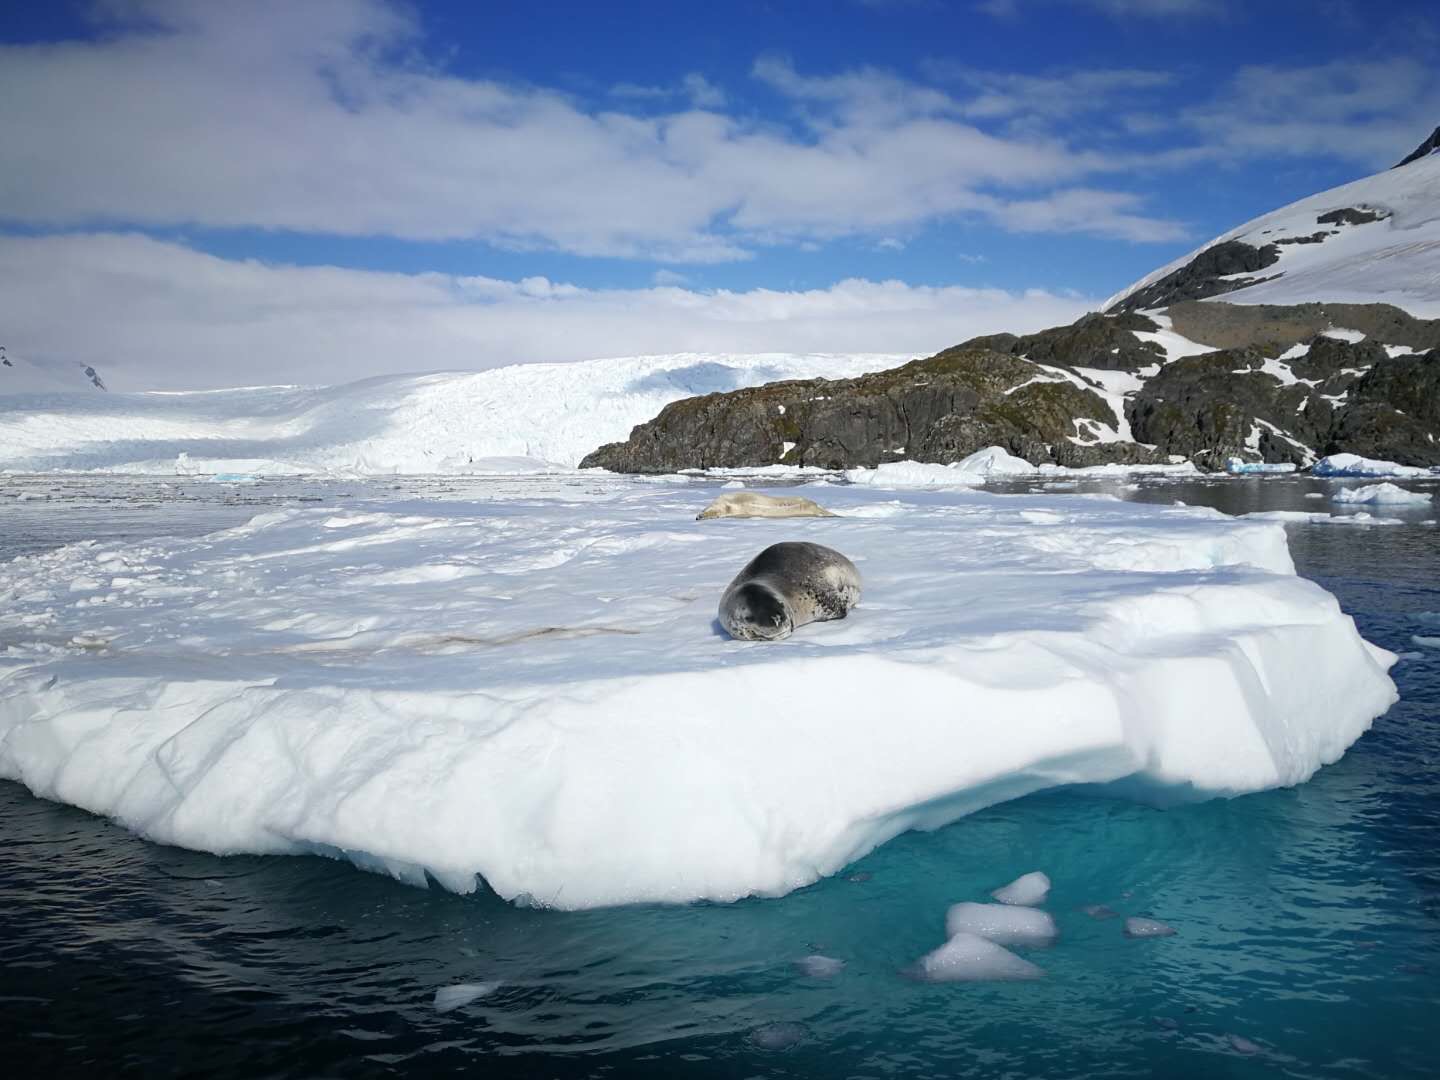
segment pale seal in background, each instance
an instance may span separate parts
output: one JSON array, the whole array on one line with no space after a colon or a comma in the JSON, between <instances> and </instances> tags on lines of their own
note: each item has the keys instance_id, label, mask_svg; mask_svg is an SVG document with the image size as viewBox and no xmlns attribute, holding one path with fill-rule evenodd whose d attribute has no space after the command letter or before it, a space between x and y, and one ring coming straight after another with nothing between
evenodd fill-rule
<instances>
[{"instance_id":1,"label":"pale seal in background","mask_svg":"<svg viewBox=\"0 0 1440 1080\"><path fill-rule=\"evenodd\" d=\"M733 638L752 640L778 640L789 636L796 628L811 622L844 618L859 599L861 590L860 575L852 562L838 551L810 542L782 542L766 548L749 563L726 588L719 606L719 622Z\"/></svg>"},{"instance_id":2,"label":"pale seal in background","mask_svg":"<svg viewBox=\"0 0 1440 1080\"><path fill-rule=\"evenodd\" d=\"M809 499L798 496L773 496L751 491L735 491L720 495L697 516L697 520L731 517L743 518L756 517L772 518L837 516Z\"/></svg>"}]
</instances>

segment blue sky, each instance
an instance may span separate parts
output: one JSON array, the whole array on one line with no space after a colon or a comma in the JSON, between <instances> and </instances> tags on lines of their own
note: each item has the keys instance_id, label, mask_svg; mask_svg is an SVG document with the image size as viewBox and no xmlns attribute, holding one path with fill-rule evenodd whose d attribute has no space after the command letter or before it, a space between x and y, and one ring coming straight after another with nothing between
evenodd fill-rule
<instances>
[{"instance_id":1,"label":"blue sky","mask_svg":"<svg viewBox=\"0 0 1440 1080\"><path fill-rule=\"evenodd\" d=\"M206 347L230 377L229 342L274 350L279 333L305 338L282 366L305 365L315 376L682 349L925 351L972 331L1019 329L1079 312L1144 273L1258 213L1393 164L1440 121L1440 25L1427 2L1336 0L846 0L626 3L114 0L97 4L10 5L0 17L0 130L9 163L0 178L0 278L38 291L45 274L95 319L62 328L54 307L0 307L0 334L49 359L104 359L170 386L216 381L194 357ZM414 327L410 348L354 364L351 339L323 349L347 311L390 306ZM665 333L689 309L697 327Z\"/></svg>"}]
</instances>

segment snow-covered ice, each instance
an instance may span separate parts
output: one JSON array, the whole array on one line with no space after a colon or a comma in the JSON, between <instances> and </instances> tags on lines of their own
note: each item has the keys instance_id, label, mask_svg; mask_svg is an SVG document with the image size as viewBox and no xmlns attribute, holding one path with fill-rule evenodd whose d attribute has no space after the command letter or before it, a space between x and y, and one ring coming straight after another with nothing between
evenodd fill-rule
<instances>
[{"instance_id":1,"label":"snow-covered ice","mask_svg":"<svg viewBox=\"0 0 1440 1080\"><path fill-rule=\"evenodd\" d=\"M1375 503L1395 505L1429 505L1432 501L1432 496L1427 493L1408 490L1387 481L1353 488L1342 488L1333 495L1333 501L1342 503L1363 504Z\"/></svg>"},{"instance_id":2,"label":"snow-covered ice","mask_svg":"<svg viewBox=\"0 0 1440 1080\"><path fill-rule=\"evenodd\" d=\"M1295 574L1281 526L1203 511L1061 495L1005 496L970 490L886 492L838 484L824 491L836 518L694 521L714 485L628 481L599 474L592 482L498 481L465 501L414 500L275 511L203 538L84 543L0 564L0 772L40 795L108 816L149 839L216 853L325 853L405 880L470 892L482 881L508 900L566 908L781 894L837 871L901 831L936 828L980 808L1045 788L1129 779L1126 789L1170 796L1232 795L1300 782L1344 752L1395 699L1390 653L1367 645L1327 591ZM864 602L845 620L812 625L782 643L736 643L717 631L712 614L721 589L758 550L783 538L819 541L852 557L867 581Z\"/></svg>"},{"instance_id":3,"label":"snow-covered ice","mask_svg":"<svg viewBox=\"0 0 1440 1080\"><path fill-rule=\"evenodd\" d=\"M975 486L988 481L1046 477L1114 477L1132 475L1156 475L1174 478L1199 476L1199 470L1191 463L1155 465L1126 465L1112 464L1077 468L1049 464L1037 466L996 445L976 451L962 460L945 465L907 460L881 464L873 468L863 467L844 471L844 478L854 485L892 489L918 489Z\"/></svg>"},{"instance_id":4,"label":"snow-covered ice","mask_svg":"<svg viewBox=\"0 0 1440 1080\"><path fill-rule=\"evenodd\" d=\"M1314 475L1336 477L1384 477L1407 478L1440 478L1440 469L1401 465L1394 462L1365 458L1351 453L1340 453L1321 458L1312 466L1311 471Z\"/></svg>"},{"instance_id":5,"label":"snow-covered ice","mask_svg":"<svg viewBox=\"0 0 1440 1080\"><path fill-rule=\"evenodd\" d=\"M1033 906L1044 903L1052 884L1048 876L1039 870L1025 874L1008 884L991 892L991 896L1002 904L1011 905Z\"/></svg>"},{"instance_id":6,"label":"snow-covered ice","mask_svg":"<svg viewBox=\"0 0 1440 1080\"><path fill-rule=\"evenodd\" d=\"M0 383L0 471L53 472L309 474L344 475L532 472L575 465L600 444L627 438L633 426L653 418L669 402L696 395L797 378L842 378L898 365L911 357L885 354L687 354L612 358L576 363L516 365L474 373L385 376L332 387L265 387L193 392L5 394Z\"/></svg>"},{"instance_id":7,"label":"snow-covered ice","mask_svg":"<svg viewBox=\"0 0 1440 1080\"><path fill-rule=\"evenodd\" d=\"M1297 466L1293 463L1280 463L1248 462L1238 458L1229 458L1226 464L1226 469L1228 473L1239 475L1262 474L1286 474L1296 472Z\"/></svg>"},{"instance_id":8,"label":"snow-covered ice","mask_svg":"<svg viewBox=\"0 0 1440 1080\"><path fill-rule=\"evenodd\" d=\"M1283 510L1249 512L1239 516L1250 520L1289 523L1300 523L1334 525L1361 525L1365 526L1406 524L1403 520L1398 518L1378 518L1364 511L1354 513L1333 515L1328 513Z\"/></svg>"},{"instance_id":9,"label":"snow-covered ice","mask_svg":"<svg viewBox=\"0 0 1440 1080\"><path fill-rule=\"evenodd\" d=\"M962 932L975 934L1002 945L1047 945L1053 942L1058 933L1053 917L1046 912L1032 908L1001 903L993 904L963 902L951 906L946 915L946 934L951 937Z\"/></svg>"},{"instance_id":10,"label":"snow-covered ice","mask_svg":"<svg viewBox=\"0 0 1440 1080\"><path fill-rule=\"evenodd\" d=\"M915 975L927 981L940 982L971 981L1020 981L1044 978L1044 969L989 940L973 933L961 932L954 935L943 945L922 957L915 966Z\"/></svg>"}]
</instances>

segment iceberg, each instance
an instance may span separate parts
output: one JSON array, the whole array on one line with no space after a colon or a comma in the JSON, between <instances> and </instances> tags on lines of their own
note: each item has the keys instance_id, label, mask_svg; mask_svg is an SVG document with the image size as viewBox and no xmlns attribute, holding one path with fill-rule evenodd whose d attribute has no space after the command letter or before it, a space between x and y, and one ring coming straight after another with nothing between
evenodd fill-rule
<instances>
[{"instance_id":1,"label":"iceberg","mask_svg":"<svg viewBox=\"0 0 1440 1080\"><path fill-rule=\"evenodd\" d=\"M1359 504L1376 503L1395 505L1429 505L1432 501L1432 496L1427 493L1408 490L1387 481L1376 484L1365 485L1355 488L1347 488L1337 491L1332 498L1334 502Z\"/></svg>"},{"instance_id":2,"label":"iceberg","mask_svg":"<svg viewBox=\"0 0 1440 1080\"><path fill-rule=\"evenodd\" d=\"M1350 453L1340 453L1321 458L1310 468L1313 475L1337 477L1373 477L1434 478L1440 475L1440 469L1435 469L1403 465L1393 462L1366 458Z\"/></svg>"},{"instance_id":3,"label":"iceberg","mask_svg":"<svg viewBox=\"0 0 1440 1080\"><path fill-rule=\"evenodd\" d=\"M780 895L834 873L905 830L938 828L989 805L1060 785L1094 785L1095 797L1209 798L1299 783L1339 757L1395 699L1390 653L1366 644L1329 592L1294 573L1282 526L1189 509L1059 495L1001 496L973 490L887 492L882 516L865 515L877 498L863 486L827 488L833 519L694 521L715 488L608 480L597 484L475 487L465 500L417 499L278 510L201 538L87 542L0 563L0 774L42 796L107 816L146 839L213 853L322 854L413 883L469 892L485 886L515 903L565 908ZM779 643L733 641L715 629L714 604L727 582L758 550L781 539L810 539L846 553L865 576L864 601L844 620L815 624Z\"/></svg>"},{"instance_id":4,"label":"iceberg","mask_svg":"<svg viewBox=\"0 0 1440 1080\"><path fill-rule=\"evenodd\" d=\"M1248 462L1241 459L1232 457L1227 460L1226 467L1227 472L1234 475L1251 475L1288 474L1297 471L1297 466L1293 463L1282 463Z\"/></svg>"}]
</instances>

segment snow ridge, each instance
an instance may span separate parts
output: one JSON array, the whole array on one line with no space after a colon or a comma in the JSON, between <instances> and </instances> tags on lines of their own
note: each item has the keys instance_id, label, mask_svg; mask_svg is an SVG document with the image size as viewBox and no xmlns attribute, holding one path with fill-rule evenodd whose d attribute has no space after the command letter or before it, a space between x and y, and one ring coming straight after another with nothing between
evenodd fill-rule
<instances>
[{"instance_id":1,"label":"snow ridge","mask_svg":"<svg viewBox=\"0 0 1440 1080\"><path fill-rule=\"evenodd\" d=\"M1286 305L1308 303L1390 303L1422 319L1440 317L1440 155L1430 155L1399 167L1308 197L1240 225L1153 272L1106 300L1100 310L1109 310L1131 295L1190 263L1205 250L1234 239L1258 247L1279 243L1280 260L1256 274L1269 280L1212 298L1222 303ZM1343 221L1320 223L1320 216L1354 208L1375 219L1354 225ZM1314 243L1299 241L1322 234Z\"/></svg>"},{"instance_id":2,"label":"snow ridge","mask_svg":"<svg viewBox=\"0 0 1440 1080\"><path fill-rule=\"evenodd\" d=\"M107 394L36 393L0 395L0 469L17 472L234 473L352 475L537 471L547 466L569 468L602 443L622 439L673 400L784 379L841 378L895 366L910 357L884 354L684 354L613 358L576 363L519 365L479 372L380 377L332 387L262 387L200 392Z\"/></svg>"}]
</instances>

